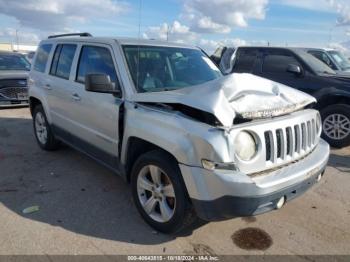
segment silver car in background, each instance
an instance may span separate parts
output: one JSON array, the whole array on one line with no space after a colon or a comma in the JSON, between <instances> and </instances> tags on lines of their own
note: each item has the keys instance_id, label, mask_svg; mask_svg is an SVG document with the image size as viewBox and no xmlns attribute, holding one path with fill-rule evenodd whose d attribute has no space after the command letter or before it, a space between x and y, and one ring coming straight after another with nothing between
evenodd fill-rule
<instances>
[{"instance_id":1,"label":"silver car in background","mask_svg":"<svg viewBox=\"0 0 350 262\"><path fill-rule=\"evenodd\" d=\"M0 52L0 106L4 106L23 105L28 104L28 75L30 68L30 63L26 59L24 55L18 53L10 52Z\"/></svg>"},{"instance_id":2,"label":"silver car in background","mask_svg":"<svg viewBox=\"0 0 350 262\"><path fill-rule=\"evenodd\" d=\"M350 78L350 62L348 58L341 52L337 50L332 49L312 48L302 48L303 50L312 55L327 65L339 74L349 76Z\"/></svg>"}]
</instances>

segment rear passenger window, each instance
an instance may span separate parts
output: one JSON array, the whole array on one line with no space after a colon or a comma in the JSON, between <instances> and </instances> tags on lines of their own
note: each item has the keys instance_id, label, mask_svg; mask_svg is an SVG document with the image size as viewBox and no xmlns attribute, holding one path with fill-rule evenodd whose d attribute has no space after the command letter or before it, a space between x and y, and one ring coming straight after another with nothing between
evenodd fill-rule
<instances>
[{"instance_id":1,"label":"rear passenger window","mask_svg":"<svg viewBox=\"0 0 350 262\"><path fill-rule=\"evenodd\" d=\"M53 59L52 66L51 64L50 74L53 75L66 79L69 79L69 77L73 60L76 49L76 45L70 44L59 44L61 45L57 45Z\"/></svg>"},{"instance_id":2,"label":"rear passenger window","mask_svg":"<svg viewBox=\"0 0 350 262\"><path fill-rule=\"evenodd\" d=\"M45 72L46 65L48 60L48 57L51 51L52 45L53 44L42 44L38 49L33 69L40 72Z\"/></svg>"},{"instance_id":3,"label":"rear passenger window","mask_svg":"<svg viewBox=\"0 0 350 262\"><path fill-rule=\"evenodd\" d=\"M286 73L288 65L293 64L299 66L301 66L299 62L296 59L296 58L291 55L285 54L269 54L264 57L263 68L263 72L276 73L282 73L282 72Z\"/></svg>"},{"instance_id":4,"label":"rear passenger window","mask_svg":"<svg viewBox=\"0 0 350 262\"><path fill-rule=\"evenodd\" d=\"M83 46L81 51L76 80L79 82L84 83L85 81L85 76L88 74L95 74L93 73L101 74L105 74L109 76L112 82L116 83L117 79L116 73L112 57L110 52L107 48L95 46Z\"/></svg>"},{"instance_id":5,"label":"rear passenger window","mask_svg":"<svg viewBox=\"0 0 350 262\"><path fill-rule=\"evenodd\" d=\"M236 60L234 67L234 72L243 73L247 73L252 72L254 67L257 55L257 52L253 50L245 50L240 52Z\"/></svg>"}]
</instances>

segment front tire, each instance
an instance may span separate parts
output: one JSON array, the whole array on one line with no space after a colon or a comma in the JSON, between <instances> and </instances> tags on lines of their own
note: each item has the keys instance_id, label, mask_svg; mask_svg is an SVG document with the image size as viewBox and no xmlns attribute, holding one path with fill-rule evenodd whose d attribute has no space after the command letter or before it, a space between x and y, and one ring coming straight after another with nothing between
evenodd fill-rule
<instances>
[{"instance_id":1,"label":"front tire","mask_svg":"<svg viewBox=\"0 0 350 262\"><path fill-rule=\"evenodd\" d=\"M188 198L186 189L181 176L181 172L176 161L169 156L164 151L156 150L141 155L134 165L131 174L131 183L133 198L136 206L139 212L145 221L159 232L168 233L175 233L181 231L193 223L197 218L194 212L191 204Z\"/></svg>"},{"instance_id":2,"label":"front tire","mask_svg":"<svg viewBox=\"0 0 350 262\"><path fill-rule=\"evenodd\" d=\"M350 145L350 106L343 104L336 104L327 107L321 110L321 114L323 125L323 137L332 147L339 148L345 147Z\"/></svg>"},{"instance_id":3,"label":"front tire","mask_svg":"<svg viewBox=\"0 0 350 262\"><path fill-rule=\"evenodd\" d=\"M40 147L45 150L50 151L56 150L59 146L59 142L54 136L50 126L47 120L46 115L43 109L42 105L38 105L34 108L33 117L33 123L34 133L37 141Z\"/></svg>"}]
</instances>

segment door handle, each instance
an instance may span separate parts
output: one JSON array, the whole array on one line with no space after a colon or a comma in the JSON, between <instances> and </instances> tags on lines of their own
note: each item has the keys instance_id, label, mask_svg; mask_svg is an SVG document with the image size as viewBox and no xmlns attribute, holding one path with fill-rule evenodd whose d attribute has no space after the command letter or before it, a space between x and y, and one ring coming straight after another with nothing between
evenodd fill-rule
<instances>
[{"instance_id":1,"label":"door handle","mask_svg":"<svg viewBox=\"0 0 350 262\"><path fill-rule=\"evenodd\" d=\"M74 95L73 93L71 97L76 101L80 101L81 99L81 98L78 94L74 93Z\"/></svg>"},{"instance_id":2,"label":"door handle","mask_svg":"<svg viewBox=\"0 0 350 262\"><path fill-rule=\"evenodd\" d=\"M52 90L51 85L50 84L46 84L45 83L44 88L48 90Z\"/></svg>"}]
</instances>

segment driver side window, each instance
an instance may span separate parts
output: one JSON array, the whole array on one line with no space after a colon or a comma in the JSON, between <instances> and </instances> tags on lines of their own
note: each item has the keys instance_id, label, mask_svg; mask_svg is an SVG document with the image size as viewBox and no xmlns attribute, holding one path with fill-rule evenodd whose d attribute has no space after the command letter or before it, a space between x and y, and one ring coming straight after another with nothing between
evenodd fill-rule
<instances>
[{"instance_id":1,"label":"driver side window","mask_svg":"<svg viewBox=\"0 0 350 262\"><path fill-rule=\"evenodd\" d=\"M300 63L297 61L295 57L289 54L285 53L269 53L264 56L263 66L262 68L263 72L268 73L287 73L287 71L288 65L292 64L301 67Z\"/></svg>"},{"instance_id":2,"label":"driver side window","mask_svg":"<svg viewBox=\"0 0 350 262\"><path fill-rule=\"evenodd\" d=\"M81 50L79 61L76 78L76 82L85 83L85 76L88 74L104 74L108 75L113 83L115 83L118 81L112 57L110 52L107 48L98 46L83 46Z\"/></svg>"}]
</instances>

